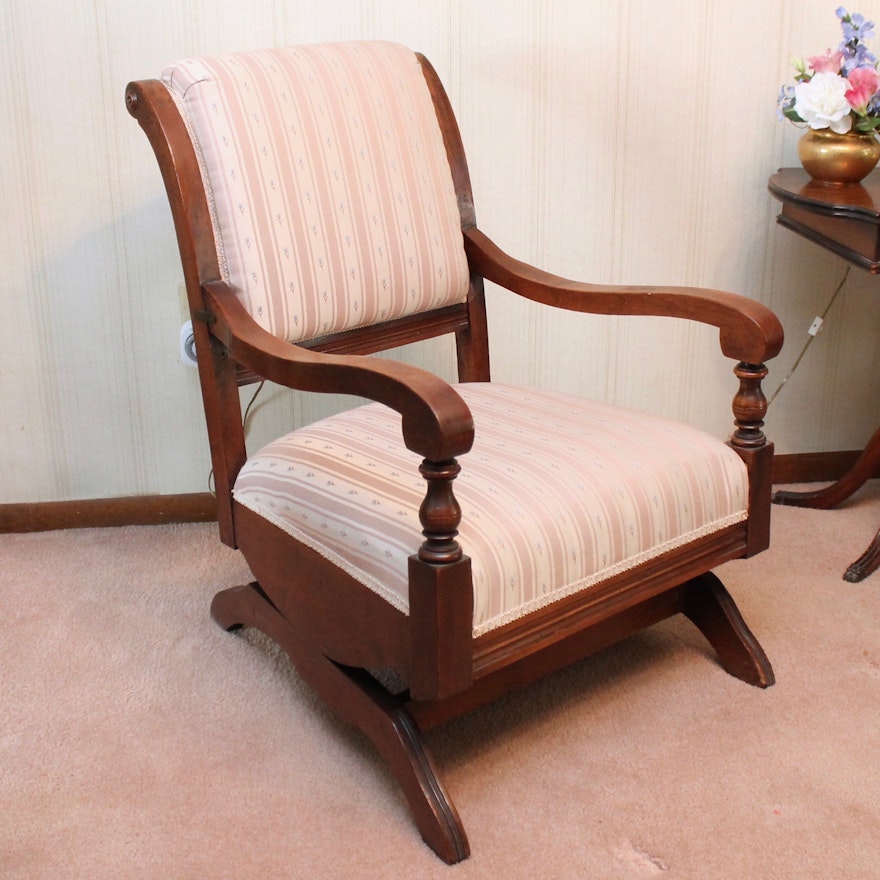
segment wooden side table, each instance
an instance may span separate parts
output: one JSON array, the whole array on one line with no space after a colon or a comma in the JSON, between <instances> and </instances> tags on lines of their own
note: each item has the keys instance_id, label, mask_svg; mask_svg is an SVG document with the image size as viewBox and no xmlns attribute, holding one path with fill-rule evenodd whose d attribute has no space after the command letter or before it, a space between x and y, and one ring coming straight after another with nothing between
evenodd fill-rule
<instances>
[{"instance_id":1,"label":"wooden side table","mask_svg":"<svg viewBox=\"0 0 880 880\"><path fill-rule=\"evenodd\" d=\"M831 185L814 182L801 168L783 168L769 178L768 189L783 204L776 222L835 253L872 274L880 274L880 170L872 172L861 184ZM773 496L774 503L829 510L846 500L875 473L880 462L880 429L878 429L851 468L836 482L820 490L805 492L777 491ZM843 576L846 581L859 582L880 567L880 530L865 553L849 566Z\"/></svg>"}]
</instances>

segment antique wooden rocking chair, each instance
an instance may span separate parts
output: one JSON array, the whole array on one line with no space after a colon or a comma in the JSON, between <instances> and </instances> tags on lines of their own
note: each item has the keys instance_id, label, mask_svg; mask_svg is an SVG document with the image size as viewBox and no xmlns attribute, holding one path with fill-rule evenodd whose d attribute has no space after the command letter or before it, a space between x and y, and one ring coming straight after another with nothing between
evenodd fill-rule
<instances>
[{"instance_id":1,"label":"antique wooden rocking chair","mask_svg":"<svg viewBox=\"0 0 880 880\"><path fill-rule=\"evenodd\" d=\"M564 280L514 260L494 245L476 226L466 162L453 112L435 72L424 58L394 43L350 42L183 60L155 79L129 84L126 104L151 141L170 199L192 315L216 487L221 540L244 553L256 582L222 591L211 610L222 628L259 627L283 646L301 675L340 717L367 733L400 783L425 841L449 864L467 857L470 849L461 822L420 739L422 732L679 612L703 631L728 672L761 688L773 683L771 665L711 568L768 546L772 448L763 435L765 361L779 352L783 332L775 316L760 304L732 294L691 288L603 287ZM490 383L483 278L551 307L604 314L673 316L714 325L740 384L733 401L735 429L727 444L676 423L569 396ZM351 394L377 401L299 429L247 457L238 385L258 377L305 391ZM460 383L452 386L427 371L369 354L445 333L455 334ZM392 668L406 686L393 694L370 671Z\"/></svg>"}]
</instances>

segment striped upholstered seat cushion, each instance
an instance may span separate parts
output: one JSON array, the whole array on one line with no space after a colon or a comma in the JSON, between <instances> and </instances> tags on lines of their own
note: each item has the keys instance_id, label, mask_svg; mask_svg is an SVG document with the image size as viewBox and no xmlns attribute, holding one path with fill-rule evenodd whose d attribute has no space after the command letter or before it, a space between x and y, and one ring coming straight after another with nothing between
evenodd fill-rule
<instances>
[{"instance_id":1,"label":"striped upholstered seat cushion","mask_svg":"<svg viewBox=\"0 0 880 880\"><path fill-rule=\"evenodd\" d=\"M474 635L478 635L704 535L746 519L748 478L740 457L720 441L678 423L570 396L492 384L457 385L475 420L476 435L473 449L460 460L462 471L454 485L463 512L459 541L472 560L475 600ZM418 471L419 459L402 445L399 416L381 405L364 406L300 429L268 445L247 462L234 487L236 500L326 556L398 608L407 612L407 559L422 543L418 512L426 487Z\"/></svg>"},{"instance_id":2,"label":"striped upholstered seat cushion","mask_svg":"<svg viewBox=\"0 0 880 880\"><path fill-rule=\"evenodd\" d=\"M181 61L163 71L163 78L194 139L211 212L221 272L254 319L269 332L294 342L464 301L469 281L456 196L442 136L419 62L410 49L388 42L352 42L259 51Z\"/></svg>"}]
</instances>

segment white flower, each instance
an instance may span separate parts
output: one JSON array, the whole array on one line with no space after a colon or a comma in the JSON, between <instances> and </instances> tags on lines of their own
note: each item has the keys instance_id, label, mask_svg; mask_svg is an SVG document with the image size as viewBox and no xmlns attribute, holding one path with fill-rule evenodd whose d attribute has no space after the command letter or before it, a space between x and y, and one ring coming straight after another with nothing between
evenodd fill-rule
<instances>
[{"instance_id":1,"label":"white flower","mask_svg":"<svg viewBox=\"0 0 880 880\"><path fill-rule=\"evenodd\" d=\"M816 74L807 82L798 83L795 87L795 101L794 108L798 115L813 129L829 129L840 134L848 132L852 125L851 108L846 98L846 92L849 87L846 79L833 72L821 72Z\"/></svg>"}]
</instances>

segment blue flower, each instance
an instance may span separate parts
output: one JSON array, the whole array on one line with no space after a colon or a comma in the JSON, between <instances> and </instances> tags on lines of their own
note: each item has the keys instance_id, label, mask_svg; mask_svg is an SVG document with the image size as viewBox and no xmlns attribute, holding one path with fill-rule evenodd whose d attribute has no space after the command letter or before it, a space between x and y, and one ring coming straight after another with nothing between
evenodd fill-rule
<instances>
[{"instance_id":1,"label":"blue flower","mask_svg":"<svg viewBox=\"0 0 880 880\"><path fill-rule=\"evenodd\" d=\"M857 13L850 15L844 7L839 7L836 11L836 15L840 19L845 43L853 44L863 40L870 39L875 34L873 33L874 23L865 19L863 15Z\"/></svg>"},{"instance_id":2,"label":"blue flower","mask_svg":"<svg viewBox=\"0 0 880 880\"><path fill-rule=\"evenodd\" d=\"M838 48L844 58L842 71L845 76L858 67L874 66L877 60L875 56L869 52L863 41L871 38L874 34L874 23L865 19L863 15L858 13L850 15L844 7L839 7L836 11L836 15L840 20L844 38Z\"/></svg>"},{"instance_id":3,"label":"blue flower","mask_svg":"<svg viewBox=\"0 0 880 880\"><path fill-rule=\"evenodd\" d=\"M842 66L844 75L848 75L853 69L860 67L867 67L876 65L877 58L867 48L864 44L859 43L854 46L846 44L841 44L840 50L843 54L844 58Z\"/></svg>"},{"instance_id":4,"label":"blue flower","mask_svg":"<svg viewBox=\"0 0 880 880\"><path fill-rule=\"evenodd\" d=\"M776 113L777 119L782 120L787 117L792 118L791 114L794 114L795 90L793 86L787 86L783 85L780 89L777 99L777 108Z\"/></svg>"}]
</instances>

